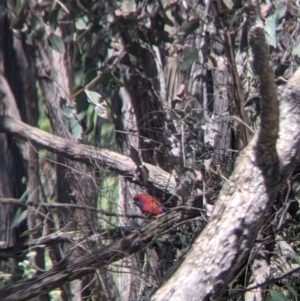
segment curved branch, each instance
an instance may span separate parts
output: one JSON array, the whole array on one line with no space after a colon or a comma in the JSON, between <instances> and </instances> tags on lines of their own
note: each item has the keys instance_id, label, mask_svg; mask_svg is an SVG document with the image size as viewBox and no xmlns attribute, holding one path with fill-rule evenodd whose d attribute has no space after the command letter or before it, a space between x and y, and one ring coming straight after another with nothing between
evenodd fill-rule
<instances>
[{"instance_id":1,"label":"curved branch","mask_svg":"<svg viewBox=\"0 0 300 301\"><path fill-rule=\"evenodd\" d=\"M261 119L259 131L259 139L258 144L263 143L271 144L269 146L275 146L278 137L279 125L278 121L279 119L279 111L277 95L277 88L275 84L273 71L269 63L270 59L268 45L265 38L264 25L260 13L260 6L258 0L250 0L248 5L245 6L248 18L249 31L248 38L251 50L251 56L250 60L254 73L259 77L259 87L261 99L261 105L262 109L261 114Z\"/></svg>"},{"instance_id":2,"label":"curved branch","mask_svg":"<svg viewBox=\"0 0 300 301\"><path fill-rule=\"evenodd\" d=\"M66 157L72 160L84 163L100 165L102 168L106 168L119 174L132 181L136 181L136 172L137 167L131 159L118 153L103 149L93 147L82 144L50 134L46 132L30 126L24 123L5 116L0 116L0 131L14 136L23 140L28 140L35 145ZM170 192L171 194L175 193L176 185L175 178L160 168L146 163L144 164L149 173L148 185L152 185L160 190Z\"/></svg>"}]
</instances>

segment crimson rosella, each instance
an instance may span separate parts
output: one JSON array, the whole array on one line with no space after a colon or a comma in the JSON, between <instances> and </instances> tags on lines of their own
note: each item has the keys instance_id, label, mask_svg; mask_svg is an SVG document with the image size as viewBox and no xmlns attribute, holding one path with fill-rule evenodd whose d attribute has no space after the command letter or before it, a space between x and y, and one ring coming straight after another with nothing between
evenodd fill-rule
<instances>
[{"instance_id":1,"label":"crimson rosella","mask_svg":"<svg viewBox=\"0 0 300 301\"><path fill-rule=\"evenodd\" d=\"M136 194L133 198L135 204L141 209L142 213L143 213L148 216L154 216L159 215L166 212L166 210L161 204L158 200L151 196L147 194L143 193L138 193L140 194Z\"/></svg>"}]
</instances>

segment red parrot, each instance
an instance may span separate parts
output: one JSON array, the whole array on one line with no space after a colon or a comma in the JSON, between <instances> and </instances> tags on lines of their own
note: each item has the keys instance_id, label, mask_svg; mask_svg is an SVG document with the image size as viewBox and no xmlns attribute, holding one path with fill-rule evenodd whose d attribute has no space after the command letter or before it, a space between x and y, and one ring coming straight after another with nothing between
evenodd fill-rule
<instances>
[{"instance_id":1,"label":"red parrot","mask_svg":"<svg viewBox=\"0 0 300 301\"><path fill-rule=\"evenodd\" d=\"M158 200L151 196L147 194L141 193L137 194L133 197L133 198L135 205L137 205L145 215L150 216L154 216L159 215L166 212L166 209L162 206Z\"/></svg>"}]
</instances>

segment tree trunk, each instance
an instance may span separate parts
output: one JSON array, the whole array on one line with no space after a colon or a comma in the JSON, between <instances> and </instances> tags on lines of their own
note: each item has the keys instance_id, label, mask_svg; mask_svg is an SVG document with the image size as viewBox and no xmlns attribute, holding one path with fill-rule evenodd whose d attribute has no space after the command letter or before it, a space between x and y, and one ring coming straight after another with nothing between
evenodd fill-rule
<instances>
[{"instance_id":1,"label":"tree trunk","mask_svg":"<svg viewBox=\"0 0 300 301\"><path fill-rule=\"evenodd\" d=\"M4 8L0 15L0 92L1 96L0 107L1 115L7 115L17 120L21 119L19 107L23 110L22 102L24 99L22 93L22 88L21 83L18 77L18 68L16 62L12 33L8 16L5 12L6 8L6 3L0 3L0 6ZM7 197L14 197L19 198L24 194L26 187L22 180L26 178L26 167L23 160L27 159L27 147L23 148L10 137L2 133L0 133L0 195ZM20 234L27 229L24 220L13 227L14 221L22 211L17 211L17 207L11 203L6 205L0 204L0 235L1 247L11 247L16 245L24 240L19 238ZM21 275L20 270L16 268L17 261L12 258L9 266L5 263L0 265L1 271L10 276L2 281L8 283L21 279Z\"/></svg>"},{"instance_id":2,"label":"tree trunk","mask_svg":"<svg viewBox=\"0 0 300 301\"><path fill-rule=\"evenodd\" d=\"M254 1L248 6L249 40L253 54L253 68L259 78L262 103L261 127L246 149L242 152L238 158L233 174L223 187L208 225L196 240L191 250L178 270L153 296L151 300L207 300L211 298L220 298L226 291L227 284L234 279L241 267L245 264L257 236L258 231L270 215L272 206L280 184L284 183L299 153L299 145L300 141L295 131L291 133L287 119L294 123L295 129L299 127L299 114L300 108L298 104L300 91L296 83L299 79L300 70L291 78L285 88L281 103L281 118L279 122L279 112L273 73L268 63L269 59L268 47L265 40L262 22L260 18L259 5Z\"/></svg>"}]
</instances>

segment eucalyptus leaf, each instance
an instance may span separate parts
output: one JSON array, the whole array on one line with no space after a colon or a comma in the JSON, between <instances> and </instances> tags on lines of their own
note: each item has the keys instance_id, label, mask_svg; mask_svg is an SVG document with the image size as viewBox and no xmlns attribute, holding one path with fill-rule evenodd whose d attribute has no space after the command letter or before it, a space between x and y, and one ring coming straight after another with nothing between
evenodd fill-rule
<instances>
[{"instance_id":1,"label":"eucalyptus leaf","mask_svg":"<svg viewBox=\"0 0 300 301\"><path fill-rule=\"evenodd\" d=\"M295 297L299 296L298 295L297 291L292 287L291 286L287 286L287 288L292 296Z\"/></svg>"},{"instance_id":2,"label":"eucalyptus leaf","mask_svg":"<svg viewBox=\"0 0 300 301\"><path fill-rule=\"evenodd\" d=\"M76 118L79 122L80 121L85 117L86 113L87 112L83 111L77 114L76 113Z\"/></svg>"},{"instance_id":3,"label":"eucalyptus leaf","mask_svg":"<svg viewBox=\"0 0 300 301\"><path fill-rule=\"evenodd\" d=\"M231 0L223 0L223 2L228 9L231 10L233 9L234 5L233 1Z\"/></svg>"},{"instance_id":4,"label":"eucalyptus leaf","mask_svg":"<svg viewBox=\"0 0 300 301\"><path fill-rule=\"evenodd\" d=\"M34 32L37 28L38 30L41 26L41 20L35 15L32 16L30 22L31 20L31 26Z\"/></svg>"},{"instance_id":5,"label":"eucalyptus leaf","mask_svg":"<svg viewBox=\"0 0 300 301\"><path fill-rule=\"evenodd\" d=\"M95 106L94 109L96 114L100 117L106 119L108 119L108 115L107 108L98 106Z\"/></svg>"},{"instance_id":6,"label":"eucalyptus leaf","mask_svg":"<svg viewBox=\"0 0 300 301\"><path fill-rule=\"evenodd\" d=\"M98 93L97 92L85 89L84 91L87 96L87 100L91 103L95 105L98 105L99 103L100 98L101 100L101 95Z\"/></svg>"},{"instance_id":7,"label":"eucalyptus leaf","mask_svg":"<svg viewBox=\"0 0 300 301\"><path fill-rule=\"evenodd\" d=\"M61 107L62 119L64 123L69 130L75 138L80 139L82 134L82 128L80 124L79 123L80 120L84 118L86 112L84 111L81 112L76 115L76 110L74 102L70 102L65 99L64 98L61 102L60 107Z\"/></svg>"},{"instance_id":8,"label":"eucalyptus leaf","mask_svg":"<svg viewBox=\"0 0 300 301\"><path fill-rule=\"evenodd\" d=\"M291 257L291 261L294 263L300 263L300 256L295 254L294 253Z\"/></svg>"},{"instance_id":9,"label":"eucalyptus leaf","mask_svg":"<svg viewBox=\"0 0 300 301\"><path fill-rule=\"evenodd\" d=\"M276 9L276 16L277 20L279 20L285 17L287 9L287 6L284 4L280 4Z\"/></svg>"},{"instance_id":10,"label":"eucalyptus leaf","mask_svg":"<svg viewBox=\"0 0 300 301\"><path fill-rule=\"evenodd\" d=\"M275 290L269 290L269 292L271 296L274 301L289 301L289 300L282 292Z\"/></svg>"},{"instance_id":11,"label":"eucalyptus leaf","mask_svg":"<svg viewBox=\"0 0 300 301\"><path fill-rule=\"evenodd\" d=\"M17 227L26 219L28 214L28 210L27 209L22 211L19 207L15 214L13 218L11 227L13 228Z\"/></svg>"},{"instance_id":12,"label":"eucalyptus leaf","mask_svg":"<svg viewBox=\"0 0 300 301\"><path fill-rule=\"evenodd\" d=\"M88 18L85 16L78 18L76 22L75 21L75 26L77 30L83 30L88 28Z\"/></svg>"},{"instance_id":13,"label":"eucalyptus leaf","mask_svg":"<svg viewBox=\"0 0 300 301\"><path fill-rule=\"evenodd\" d=\"M57 35L52 33L48 38L48 42L50 47L54 50L62 54L65 52L65 48L63 40Z\"/></svg>"},{"instance_id":14,"label":"eucalyptus leaf","mask_svg":"<svg viewBox=\"0 0 300 301\"><path fill-rule=\"evenodd\" d=\"M81 139L82 132L82 128L78 121L75 117L74 115L74 118L70 119L69 120L69 128L73 136L78 139Z\"/></svg>"},{"instance_id":15,"label":"eucalyptus leaf","mask_svg":"<svg viewBox=\"0 0 300 301\"><path fill-rule=\"evenodd\" d=\"M64 116L68 118L72 118L73 114L74 116L75 110L74 106L69 103L68 103L66 99L63 99L61 102L60 106L63 117Z\"/></svg>"},{"instance_id":16,"label":"eucalyptus leaf","mask_svg":"<svg viewBox=\"0 0 300 301\"><path fill-rule=\"evenodd\" d=\"M106 87L109 84L113 77L112 77L111 73L103 73L103 75L100 80L100 83L104 86Z\"/></svg>"},{"instance_id":17,"label":"eucalyptus leaf","mask_svg":"<svg viewBox=\"0 0 300 301\"><path fill-rule=\"evenodd\" d=\"M274 47L275 49L277 44L276 39L276 13L273 13L267 17L265 23L265 27L264 27L266 39L269 45Z\"/></svg>"},{"instance_id":18,"label":"eucalyptus leaf","mask_svg":"<svg viewBox=\"0 0 300 301\"><path fill-rule=\"evenodd\" d=\"M87 135L91 133L93 131L94 127L94 118L95 112L93 108L92 110L88 110L87 113L87 118L86 116L87 122L87 129L85 131L85 135Z\"/></svg>"},{"instance_id":19,"label":"eucalyptus leaf","mask_svg":"<svg viewBox=\"0 0 300 301\"><path fill-rule=\"evenodd\" d=\"M156 239L154 241L157 245L159 249L160 247L160 250L163 246L163 244L160 240Z\"/></svg>"},{"instance_id":20,"label":"eucalyptus leaf","mask_svg":"<svg viewBox=\"0 0 300 301\"><path fill-rule=\"evenodd\" d=\"M84 112L87 110L89 105L86 93L84 93L80 92L76 97L75 102L76 100L76 107L77 113ZM77 86L72 89L72 93L74 94L79 91L82 91L83 89L83 87L81 86Z\"/></svg>"}]
</instances>

